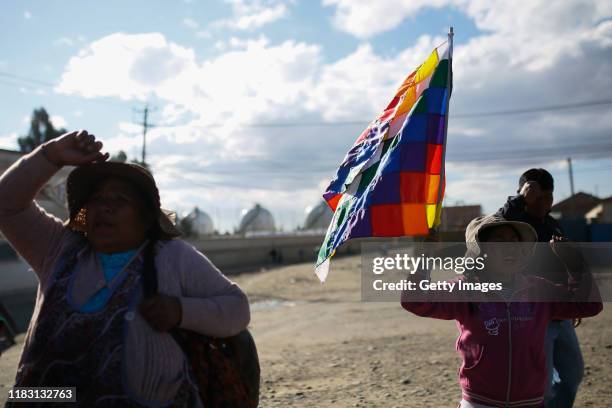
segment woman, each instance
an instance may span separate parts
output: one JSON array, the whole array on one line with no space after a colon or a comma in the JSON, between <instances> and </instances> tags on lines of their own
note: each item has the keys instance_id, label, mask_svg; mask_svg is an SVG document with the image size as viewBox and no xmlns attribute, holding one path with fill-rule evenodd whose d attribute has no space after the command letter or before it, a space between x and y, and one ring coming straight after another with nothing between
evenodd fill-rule
<instances>
[{"instance_id":1,"label":"woman","mask_svg":"<svg viewBox=\"0 0 612 408\"><path fill-rule=\"evenodd\" d=\"M467 258L486 257L484 270L475 270L452 281L456 282L501 283L503 289L478 296L474 293L440 298L435 301L414 300L414 293L408 291L402 292L402 307L419 316L456 321L460 333L455 345L463 361L458 375L463 397L457 408L483 408L506 407L540 408L544 406L544 394L546 387L546 358L544 348L546 329L550 320L580 318L597 315L602 309L601 298L589 272L582 267L574 268L571 249L552 240L550 244L553 250L572 272L573 286L554 285L542 279L523 275L522 271L537 242L536 232L528 223L509 221L494 215L477 217L466 228ZM412 279L429 279L427 271L419 271Z\"/></svg>"},{"instance_id":2,"label":"woman","mask_svg":"<svg viewBox=\"0 0 612 408\"><path fill-rule=\"evenodd\" d=\"M38 147L11 166L0 178L0 230L15 249L33 268L39 281L35 310L27 334L17 373L15 386L76 386L76 397L81 406L202 406L190 367L181 349L168 331L174 328L188 329L208 336L223 337L234 335L246 328L250 318L248 299L238 286L230 281L202 254L189 244L176 238L180 234L160 207L159 195L153 176L143 167L133 164L107 162L109 155L101 153L102 143L84 130L65 134ZM67 180L67 198L70 217L64 223L42 210L33 200L37 191L64 165L76 165ZM145 297L143 284L152 280L142 278L145 273L157 273L158 287L155 296Z\"/></svg>"}]
</instances>

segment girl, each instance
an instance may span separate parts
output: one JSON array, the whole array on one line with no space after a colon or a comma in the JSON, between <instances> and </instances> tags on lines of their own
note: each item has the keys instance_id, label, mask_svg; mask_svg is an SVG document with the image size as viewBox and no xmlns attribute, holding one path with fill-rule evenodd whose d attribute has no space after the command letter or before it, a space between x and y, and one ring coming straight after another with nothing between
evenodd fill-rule
<instances>
[{"instance_id":1,"label":"girl","mask_svg":"<svg viewBox=\"0 0 612 408\"><path fill-rule=\"evenodd\" d=\"M548 322L553 319L569 319L594 316L602 310L601 299L589 273L575 268L575 254L568 248L551 241L553 250L565 264L571 266L576 286L571 292L568 287L559 288L540 278L528 277L520 273L526 257L520 257L516 251L517 245L495 245L500 242L530 242L531 253L537 241L536 232L527 223L507 221L497 215L478 217L470 223L466 230L466 241L468 245L468 257L484 254L483 247L487 244L485 269L476 274L457 278L478 281L501 282L504 289L499 293L489 292L489 302L481 301L420 302L410 301L411 292L405 291L402 295L402 307L419 316L456 321L460 333L455 346L464 361L458 373L462 392L461 408L517 407L529 408L542 407L546 385L546 359L544 349L544 341ZM535 302L533 298L544 290L556 294L555 299L563 301ZM575 299L595 299L595 302L579 302ZM410 279L424 279L416 274Z\"/></svg>"}]
</instances>

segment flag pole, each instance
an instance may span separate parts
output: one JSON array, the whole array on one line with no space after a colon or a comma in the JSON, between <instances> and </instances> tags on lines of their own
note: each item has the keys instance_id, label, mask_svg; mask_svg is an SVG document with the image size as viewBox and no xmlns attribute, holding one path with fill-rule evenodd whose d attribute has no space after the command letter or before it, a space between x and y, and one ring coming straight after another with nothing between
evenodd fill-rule
<instances>
[{"instance_id":1,"label":"flag pole","mask_svg":"<svg viewBox=\"0 0 612 408\"><path fill-rule=\"evenodd\" d=\"M453 42L454 31L453 26L450 26L448 34L448 65L447 80L449 84L448 92L445 109L446 114L445 117L445 122L441 162L443 163L441 170L438 194L437 205L442 205L441 200L442 197L443 183L445 179L445 165L446 143L448 127L449 107L452 84L452 64ZM430 234L437 232L437 227L435 227L430 229Z\"/></svg>"}]
</instances>

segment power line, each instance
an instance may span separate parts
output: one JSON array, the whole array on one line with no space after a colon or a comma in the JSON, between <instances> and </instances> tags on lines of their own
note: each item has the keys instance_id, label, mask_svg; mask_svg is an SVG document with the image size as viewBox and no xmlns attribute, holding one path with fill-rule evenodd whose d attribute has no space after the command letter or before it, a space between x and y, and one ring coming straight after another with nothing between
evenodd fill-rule
<instances>
[{"instance_id":1,"label":"power line","mask_svg":"<svg viewBox=\"0 0 612 408\"><path fill-rule=\"evenodd\" d=\"M606 99L559 105L554 105L538 106L527 108L502 110L498 111L471 112L465 113L450 114L449 118L468 118L498 116L506 116L553 111L558 111L600 106L608 105L612 105L612 99ZM306 122L253 123L240 125L243 127L254 128L268 128L331 127L354 126L360 125L365 127L370 122L351 120L347 121L342 121L324 122L320 121ZM202 125L203 128L217 128L225 126L224 124L211 124L207 125ZM161 127L179 127L176 125L160 125Z\"/></svg>"},{"instance_id":2,"label":"power line","mask_svg":"<svg viewBox=\"0 0 612 408\"><path fill-rule=\"evenodd\" d=\"M567 157L567 155L589 155L593 157L605 157L612 154L612 143L600 143L596 144L581 144L560 146L523 149L507 150L471 151L466 152L449 150L449 154L448 161L471 161L520 160L543 157Z\"/></svg>"},{"instance_id":3,"label":"power line","mask_svg":"<svg viewBox=\"0 0 612 408\"><path fill-rule=\"evenodd\" d=\"M38 79L30 78L23 76L5 72L0 71L0 76L24 82L41 86L50 87L55 87L56 85L52 83L44 81Z\"/></svg>"},{"instance_id":4,"label":"power line","mask_svg":"<svg viewBox=\"0 0 612 408\"><path fill-rule=\"evenodd\" d=\"M506 156L505 151L499 150L480 151L477 157L464 157L459 151L447 158L446 163L469 163L498 162L495 164L520 163L518 162L528 163L536 161L540 163L563 160L570 154L575 158L605 159L612 156L612 143L605 149L599 144L586 144L582 145L574 145L560 146L564 150L552 151L548 148L515 150L510 152L511 156ZM338 161L330 159L324 163L317 162L317 167L309 166L305 169L298 169L299 161L282 161L271 159L262 158L252 162L253 166L248 170L249 175L262 176L277 176L286 175L297 176L306 174L310 177L329 176L338 167ZM206 168L181 165L182 171L191 174L205 174L209 176L225 176L230 177L244 174L244 169L213 166ZM226 185L225 181L203 181L204 183L211 184ZM275 167L270 169L255 168L255 165L266 165ZM584 170L577 170L581 174ZM458 156L454 160L453 156ZM246 162L241 164L246 166Z\"/></svg>"},{"instance_id":5,"label":"power line","mask_svg":"<svg viewBox=\"0 0 612 408\"><path fill-rule=\"evenodd\" d=\"M24 85L36 86L40 86L48 88L55 89L58 84L55 84L37 79L31 78L0 71L0 84L3 85L15 87L23 87ZM121 103L103 99L95 98L88 98L80 95L76 95L83 99L90 102L102 104L125 108L125 105ZM23 82L24 84L10 82L10 80L15 80ZM1 77L8 78L8 81L4 79ZM63 96L68 96L66 95L59 94Z\"/></svg>"},{"instance_id":6,"label":"power line","mask_svg":"<svg viewBox=\"0 0 612 408\"><path fill-rule=\"evenodd\" d=\"M510 115L553 111L564 110L588 107L612 104L612 99L589 101L559 105L551 105L517 109L512 109L495 111L472 113L459 113L451 116L458 118L495 116Z\"/></svg>"},{"instance_id":7,"label":"power line","mask_svg":"<svg viewBox=\"0 0 612 408\"><path fill-rule=\"evenodd\" d=\"M581 169L575 170L574 171L574 172L579 174L593 172L601 172L612 171L612 166L603 166L605 167L596 168L592 168L580 170Z\"/></svg>"}]
</instances>

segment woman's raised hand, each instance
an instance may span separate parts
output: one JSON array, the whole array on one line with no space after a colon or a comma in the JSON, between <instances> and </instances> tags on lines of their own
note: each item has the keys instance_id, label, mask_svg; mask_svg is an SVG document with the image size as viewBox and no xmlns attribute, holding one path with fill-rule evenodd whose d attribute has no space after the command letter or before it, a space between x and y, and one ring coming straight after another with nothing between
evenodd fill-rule
<instances>
[{"instance_id":1,"label":"woman's raised hand","mask_svg":"<svg viewBox=\"0 0 612 408\"><path fill-rule=\"evenodd\" d=\"M64 134L43 144L42 148L47 159L58 166L71 165L80 165L95 162L101 162L106 161L109 157L109 153L102 153L101 149L103 145L101 141L96 141L95 135L89 134L85 129Z\"/></svg>"}]
</instances>

